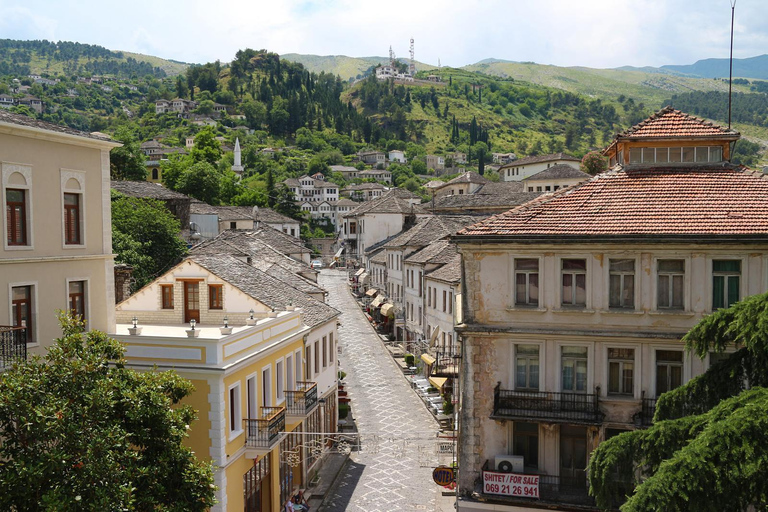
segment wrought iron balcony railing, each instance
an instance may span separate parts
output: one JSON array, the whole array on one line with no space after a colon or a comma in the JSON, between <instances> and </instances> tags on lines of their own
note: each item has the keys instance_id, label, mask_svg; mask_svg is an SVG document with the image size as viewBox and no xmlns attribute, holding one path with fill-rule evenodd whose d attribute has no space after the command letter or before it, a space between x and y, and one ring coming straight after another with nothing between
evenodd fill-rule
<instances>
[{"instance_id":1,"label":"wrought iron balcony railing","mask_svg":"<svg viewBox=\"0 0 768 512\"><path fill-rule=\"evenodd\" d=\"M594 394L580 393L515 390L502 390L499 383L494 390L494 407L492 418L505 419L520 419L537 420L558 423L574 423L601 424L604 415L599 410L599 386Z\"/></svg>"},{"instance_id":2,"label":"wrought iron balcony railing","mask_svg":"<svg viewBox=\"0 0 768 512\"><path fill-rule=\"evenodd\" d=\"M246 446L252 448L270 448L279 440L281 435L285 430L285 407L261 407L261 418L243 420L245 424L246 432Z\"/></svg>"},{"instance_id":3,"label":"wrought iron balcony railing","mask_svg":"<svg viewBox=\"0 0 768 512\"><path fill-rule=\"evenodd\" d=\"M298 381L296 384L297 389L285 391L287 415L306 416L312 411L317 404L317 384L313 382Z\"/></svg>"},{"instance_id":4,"label":"wrought iron balcony railing","mask_svg":"<svg viewBox=\"0 0 768 512\"><path fill-rule=\"evenodd\" d=\"M656 407L656 398L645 398L645 393L644 391L641 400L641 409L636 415L637 425L641 427L648 427L652 425Z\"/></svg>"},{"instance_id":5,"label":"wrought iron balcony railing","mask_svg":"<svg viewBox=\"0 0 768 512\"><path fill-rule=\"evenodd\" d=\"M446 349L438 348L434 353L435 362L432 368L432 375L437 376L454 376L458 374L460 359L460 355L457 347L447 347Z\"/></svg>"},{"instance_id":6,"label":"wrought iron balcony railing","mask_svg":"<svg viewBox=\"0 0 768 512\"><path fill-rule=\"evenodd\" d=\"M0 370L11 367L13 363L26 361L27 355L27 333L26 328L22 327L6 326L0 326Z\"/></svg>"}]
</instances>

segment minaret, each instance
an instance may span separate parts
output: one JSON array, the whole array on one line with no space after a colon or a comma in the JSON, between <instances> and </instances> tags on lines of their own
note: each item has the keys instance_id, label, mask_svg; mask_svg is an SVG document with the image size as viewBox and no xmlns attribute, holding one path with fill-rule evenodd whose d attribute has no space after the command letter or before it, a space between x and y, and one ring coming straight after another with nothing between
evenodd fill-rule
<instances>
[{"instance_id":1,"label":"minaret","mask_svg":"<svg viewBox=\"0 0 768 512\"><path fill-rule=\"evenodd\" d=\"M241 151L239 143L239 138L237 138L234 150L234 164L230 169L239 176L242 177L244 169L241 163Z\"/></svg>"}]
</instances>

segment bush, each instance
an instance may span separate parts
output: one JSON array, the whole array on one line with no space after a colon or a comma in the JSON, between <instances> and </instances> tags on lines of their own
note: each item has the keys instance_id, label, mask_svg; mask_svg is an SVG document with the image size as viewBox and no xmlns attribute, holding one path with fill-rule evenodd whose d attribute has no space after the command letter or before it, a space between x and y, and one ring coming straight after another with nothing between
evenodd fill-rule
<instances>
[{"instance_id":1,"label":"bush","mask_svg":"<svg viewBox=\"0 0 768 512\"><path fill-rule=\"evenodd\" d=\"M343 419L347 418L348 415L350 410L350 406L348 404L344 403L340 403L339 406L338 413L339 419Z\"/></svg>"},{"instance_id":2,"label":"bush","mask_svg":"<svg viewBox=\"0 0 768 512\"><path fill-rule=\"evenodd\" d=\"M404 360L407 366L413 366L415 360L414 355L410 354L406 354L404 357Z\"/></svg>"}]
</instances>

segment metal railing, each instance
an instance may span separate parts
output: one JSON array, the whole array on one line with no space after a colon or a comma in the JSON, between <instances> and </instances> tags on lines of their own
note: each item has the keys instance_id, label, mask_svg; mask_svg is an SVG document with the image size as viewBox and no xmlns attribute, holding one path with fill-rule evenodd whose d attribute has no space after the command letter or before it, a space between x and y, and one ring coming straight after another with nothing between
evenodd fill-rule
<instances>
[{"instance_id":1,"label":"metal railing","mask_svg":"<svg viewBox=\"0 0 768 512\"><path fill-rule=\"evenodd\" d=\"M308 415L311 410L317 405L317 386L315 382L298 381L296 384L297 389L285 391L286 405L287 413L291 415L302 416Z\"/></svg>"},{"instance_id":2,"label":"metal railing","mask_svg":"<svg viewBox=\"0 0 768 512\"><path fill-rule=\"evenodd\" d=\"M0 326L0 370L11 367L13 363L26 361L27 355L27 332L25 327L4 326Z\"/></svg>"},{"instance_id":3,"label":"metal railing","mask_svg":"<svg viewBox=\"0 0 768 512\"><path fill-rule=\"evenodd\" d=\"M246 430L246 446L254 448L271 448L279 439L281 433L285 431L285 407L261 407L261 418L253 419L243 419Z\"/></svg>"},{"instance_id":4,"label":"metal railing","mask_svg":"<svg viewBox=\"0 0 768 512\"><path fill-rule=\"evenodd\" d=\"M447 348L445 349L439 349L434 352L435 363L433 364L432 371L432 375L439 376L454 376L458 374L460 358L460 355L457 348Z\"/></svg>"},{"instance_id":5,"label":"metal railing","mask_svg":"<svg viewBox=\"0 0 768 512\"><path fill-rule=\"evenodd\" d=\"M491 417L505 419L512 418L550 421L555 422L568 422L597 424L601 423L604 415L599 411L599 386L595 394L579 393L508 390L503 390L498 383L494 390L494 409Z\"/></svg>"},{"instance_id":6,"label":"metal railing","mask_svg":"<svg viewBox=\"0 0 768 512\"><path fill-rule=\"evenodd\" d=\"M636 417L637 422L640 427L648 427L652 425L656 407L656 398L645 398L645 393L643 391L641 401L641 408Z\"/></svg>"}]
</instances>

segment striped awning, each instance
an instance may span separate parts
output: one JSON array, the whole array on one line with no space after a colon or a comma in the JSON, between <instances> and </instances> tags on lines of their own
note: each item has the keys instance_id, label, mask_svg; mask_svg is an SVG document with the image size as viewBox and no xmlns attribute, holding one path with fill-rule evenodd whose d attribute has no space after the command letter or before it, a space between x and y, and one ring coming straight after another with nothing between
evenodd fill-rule
<instances>
[{"instance_id":1,"label":"striped awning","mask_svg":"<svg viewBox=\"0 0 768 512\"><path fill-rule=\"evenodd\" d=\"M383 295L379 295L371 302L370 306L373 307L379 307L384 301L384 297Z\"/></svg>"},{"instance_id":2,"label":"striped awning","mask_svg":"<svg viewBox=\"0 0 768 512\"><path fill-rule=\"evenodd\" d=\"M381 314L384 316L394 316L394 305L390 303L385 303L381 308Z\"/></svg>"},{"instance_id":3,"label":"striped awning","mask_svg":"<svg viewBox=\"0 0 768 512\"><path fill-rule=\"evenodd\" d=\"M358 269L356 273L355 272L355 276L359 276L365 272L367 270L363 267L359 269Z\"/></svg>"}]
</instances>

